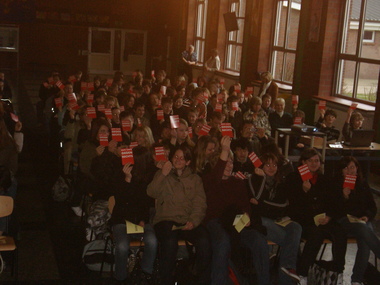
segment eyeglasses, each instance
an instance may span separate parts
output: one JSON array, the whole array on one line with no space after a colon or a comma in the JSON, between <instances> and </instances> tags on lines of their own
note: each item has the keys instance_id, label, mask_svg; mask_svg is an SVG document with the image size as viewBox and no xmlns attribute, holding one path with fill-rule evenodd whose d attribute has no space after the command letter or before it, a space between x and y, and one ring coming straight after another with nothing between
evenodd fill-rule
<instances>
[{"instance_id":1,"label":"eyeglasses","mask_svg":"<svg viewBox=\"0 0 380 285\"><path fill-rule=\"evenodd\" d=\"M350 169L348 170L353 170L357 168L355 165L350 165L352 166L348 166L343 169L347 170Z\"/></svg>"},{"instance_id":2,"label":"eyeglasses","mask_svg":"<svg viewBox=\"0 0 380 285\"><path fill-rule=\"evenodd\" d=\"M185 159L182 155L182 157L175 155L174 158L178 160L184 161Z\"/></svg>"}]
</instances>

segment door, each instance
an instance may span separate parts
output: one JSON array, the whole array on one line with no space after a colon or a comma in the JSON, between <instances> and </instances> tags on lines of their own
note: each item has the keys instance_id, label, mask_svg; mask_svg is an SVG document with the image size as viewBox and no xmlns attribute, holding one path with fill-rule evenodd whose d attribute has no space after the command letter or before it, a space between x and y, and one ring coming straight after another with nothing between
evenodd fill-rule
<instances>
[{"instance_id":1,"label":"door","mask_svg":"<svg viewBox=\"0 0 380 285\"><path fill-rule=\"evenodd\" d=\"M144 74L146 66L146 31L128 30L122 30L122 41L121 39L122 46L122 50L121 48L122 53L121 57L120 68L126 75L131 75L133 71L137 69L141 70Z\"/></svg>"},{"instance_id":2,"label":"door","mask_svg":"<svg viewBox=\"0 0 380 285\"><path fill-rule=\"evenodd\" d=\"M115 33L113 29L97 28L90 27L89 30L88 60L88 68L90 74L113 74L114 46L114 37Z\"/></svg>"}]
</instances>

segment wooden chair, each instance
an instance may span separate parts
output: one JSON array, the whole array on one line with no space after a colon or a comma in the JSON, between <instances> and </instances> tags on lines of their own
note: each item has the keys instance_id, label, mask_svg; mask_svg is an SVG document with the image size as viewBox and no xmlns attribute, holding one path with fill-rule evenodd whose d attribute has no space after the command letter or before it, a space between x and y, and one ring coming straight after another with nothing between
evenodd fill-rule
<instances>
[{"instance_id":1,"label":"wooden chair","mask_svg":"<svg viewBox=\"0 0 380 285\"><path fill-rule=\"evenodd\" d=\"M13 238L9 236L0 236L0 253L4 251L12 251L13 253L12 268L12 273L11 271L12 276L15 276L16 281L18 276L18 271L17 248L15 242ZM13 198L8 196L0 196L0 218L5 217L6 217L12 214L13 210L14 204Z\"/></svg>"}]
</instances>

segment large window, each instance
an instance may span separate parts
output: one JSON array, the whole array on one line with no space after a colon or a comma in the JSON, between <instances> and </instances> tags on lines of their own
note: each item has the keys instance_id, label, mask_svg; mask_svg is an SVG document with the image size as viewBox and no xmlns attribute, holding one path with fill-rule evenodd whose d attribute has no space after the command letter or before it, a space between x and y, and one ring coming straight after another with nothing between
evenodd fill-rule
<instances>
[{"instance_id":1,"label":"large window","mask_svg":"<svg viewBox=\"0 0 380 285\"><path fill-rule=\"evenodd\" d=\"M297 41L301 4L301 0L291 0L287 1L278 1L276 4L276 19L273 42L272 51L271 71L275 79L282 82L292 83L293 79L295 59L296 55Z\"/></svg>"},{"instance_id":2,"label":"large window","mask_svg":"<svg viewBox=\"0 0 380 285\"><path fill-rule=\"evenodd\" d=\"M378 85L378 80L380 68L380 19L379 0L347 0L346 3L340 52L338 62L338 69L336 89L336 93L341 95L366 101L375 102Z\"/></svg>"},{"instance_id":3,"label":"large window","mask_svg":"<svg viewBox=\"0 0 380 285\"><path fill-rule=\"evenodd\" d=\"M207 8L208 0L197 0L196 16L195 39L195 51L197 52L198 56L198 61L200 62L204 62L204 56L205 42L206 30L207 12Z\"/></svg>"},{"instance_id":4,"label":"large window","mask_svg":"<svg viewBox=\"0 0 380 285\"><path fill-rule=\"evenodd\" d=\"M246 6L246 0L230 0L230 12L235 13L237 21L238 26L238 30L229 32L227 34L226 59L225 69L235 71L240 71L241 58L242 50L244 29L244 25Z\"/></svg>"}]
</instances>

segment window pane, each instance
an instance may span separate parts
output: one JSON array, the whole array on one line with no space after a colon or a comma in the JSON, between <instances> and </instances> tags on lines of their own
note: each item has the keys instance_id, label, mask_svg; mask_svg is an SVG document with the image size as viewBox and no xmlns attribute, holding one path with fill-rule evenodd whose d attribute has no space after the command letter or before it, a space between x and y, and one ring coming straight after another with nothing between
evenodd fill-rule
<instances>
[{"instance_id":1,"label":"window pane","mask_svg":"<svg viewBox=\"0 0 380 285\"><path fill-rule=\"evenodd\" d=\"M195 51L196 51L198 56L198 60L199 62L203 62L204 60L204 44L205 44L203 40L198 40L200 39L196 40L195 45Z\"/></svg>"},{"instance_id":2,"label":"window pane","mask_svg":"<svg viewBox=\"0 0 380 285\"><path fill-rule=\"evenodd\" d=\"M238 43L242 43L243 42L244 28L244 21L243 19L239 19L238 21L238 25L239 29L237 32L237 41Z\"/></svg>"},{"instance_id":3,"label":"window pane","mask_svg":"<svg viewBox=\"0 0 380 285\"><path fill-rule=\"evenodd\" d=\"M203 16L204 6L205 5L198 5L197 23L196 34L197 37L202 37Z\"/></svg>"},{"instance_id":4,"label":"window pane","mask_svg":"<svg viewBox=\"0 0 380 285\"><path fill-rule=\"evenodd\" d=\"M291 6L288 32L287 37L287 48L294 49L296 49L297 43L299 25L300 11L300 7L301 7L299 3L293 3L297 1L294 1Z\"/></svg>"},{"instance_id":5,"label":"window pane","mask_svg":"<svg viewBox=\"0 0 380 285\"><path fill-rule=\"evenodd\" d=\"M229 41L234 41L235 43L237 39L237 35L238 31L231 31L233 32L229 32L229 36L228 37Z\"/></svg>"},{"instance_id":6,"label":"window pane","mask_svg":"<svg viewBox=\"0 0 380 285\"><path fill-rule=\"evenodd\" d=\"M349 54L355 54L356 52L358 32L360 15L360 10L361 0L348 0L347 3L346 16L344 28L343 32L342 45L342 53Z\"/></svg>"},{"instance_id":7,"label":"window pane","mask_svg":"<svg viewBox=\"0 0 380 285\"><path fill-rule=\"evenodd\" d=\"M363 34L363 42L367 31L367 36L368 38L368 33L371 38L372 38L371 32L375 29L379 29L379 22L375 23L374 24L374 19L379 19L380 17L380 11L379 6L380 8L380 2L374 1L367 1L367 6L365 16L365 20ZM380 58L380 41L376 41L378 42L374 44L367 44L363 43L362 46L361 55L362 57L367 58L379 60ZM377 8L378 13L374 12ZM380 31L377 31L379 37Z\"/></svg>"},{"instance_id":8,"label":"window pane","mask_svg":"<svg viewBox=\"0 0 380 285\"><path fill-rule=\"evenodd\" d=\"M245 17L246 5L246 0L242 0L244 1L240 1L239 13L239 17Z\"/></svg>"},{"instance_id":9,"label":"window pane","mask_svg":"<svg viewBox=\"0 0 380 285\"><path fill-rule=\"evenodd\" d=\"M360 63L359 76L356 98L373 102L376 102L377 89L380 66L379 64Z\"/></svg>"},{"instance_id":10,"label":"window pane","mask_svg":"<svg viewBox=\"0 0 380 285\"><path fill-rule=\"evenodd\" d=\"M273 62L272 67L274 78L277 79L281 80L282 78L282 74L284 54L283 52L275 51L274 50L273 58Z\"/></svg>"},{"instance_id":11,"label":"window pane","mask_svg":"<svg viewBox=\"0 0 380 285\"><path fill-rule=\"evenodd\" d=\"M91 52L96 53L104 53L106 54L110 53L111 49L111 33L110 31L92 30L91 45Z\"/></svg>"},{"instance_id":12,"label":"window pane","mask_svg":"<svg viewBox=\"0 0 380 285\"><path fill-rule=\"evenodd\" d=\"M295 54L293 53L286 53L285 63L284 74L282 80L286 82L292 83L293 79L294 68L295 60Z\"/></svg>"},{"instance_id":13,"label":"window pane","mask_svg":"<svg viewBox=\"0 0 380 285\"><path fill-rule=\"evenodd\" d=\"M240 70L241 58L242 50L242 46L236 46L235 49L235 65L234 69L235 71L239 71Z\"/></svg>"},{"instance_id":14,"label":"window pane","mask_svg":"<svg viewBox=\"0 0 380 285\"><path fill-rule=\"evenodd\" d=\"M278 46L284 47L285 33L286 24L286 20L288 8L288 1L279 1L277 14L276 31L275 45Z\"/></svg>"},{"instance_id":15,"label":"window pane","mask_svg":"<svg viewBox=\"0 0 380 285\"><path fill-rule=\"evenodd\" d=\"M339 65L338 88L338 93L342 95L352 97L353 91L354 80L355 70L355 61L341 60Z\"/></svg>"}]
</instances>

